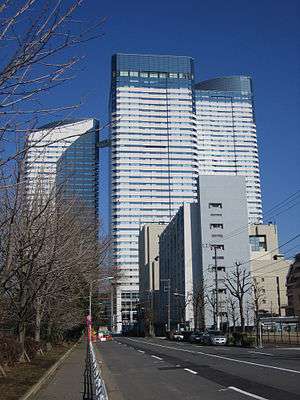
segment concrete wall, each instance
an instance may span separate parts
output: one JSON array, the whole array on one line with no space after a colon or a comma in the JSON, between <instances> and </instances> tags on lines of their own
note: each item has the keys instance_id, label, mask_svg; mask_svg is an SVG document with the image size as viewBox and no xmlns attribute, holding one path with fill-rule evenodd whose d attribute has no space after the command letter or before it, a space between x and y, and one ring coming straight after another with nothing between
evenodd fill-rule
<instances>
[{"instance_id":1,"label":"concrete wall","mask_svg":"<svg viewBox=\"0 0 300 400\"><path fill-rule=\"evenodd\" d=\"M261 313L265 313L273 315L285 316L287 307L286 278L291 261L285 260L279 252L278 245L278 233L276 224L260 224L258 225L251 225L249 229L251 260L251 272L254 279L256 279L257 285L260 292L259 305L259 309Z\"/></svg>"},{"instance_id":2,"label":"concrete wall","mask_svg":"<svg viewBox=\"0 0 300 400\"><path fill-rule=\"evenodd\" d=\"M228 308L228 304L227 299L229 294L224 283L226 273L230 279L236 262L242 263L240 268L250 272L249 261L250 257L248 231L248 220L245 181L243 177L239 176L206 176L204 175L199 177L200 230L201 252L201 259L206 300L205 315L205 326L210 327L214 322L214 301L209 301L215 299L215 271L214 267L215 263L213 246L217 245L221 246L217 250L218 279L219 295L219 310L221 322L227 322ZM246 304L250 302L250 292L245 298L245 308L248 308L248 324L253 323L253 316ZM228 322L232 325L232 320Z\"/></svg>"}]
</instances>

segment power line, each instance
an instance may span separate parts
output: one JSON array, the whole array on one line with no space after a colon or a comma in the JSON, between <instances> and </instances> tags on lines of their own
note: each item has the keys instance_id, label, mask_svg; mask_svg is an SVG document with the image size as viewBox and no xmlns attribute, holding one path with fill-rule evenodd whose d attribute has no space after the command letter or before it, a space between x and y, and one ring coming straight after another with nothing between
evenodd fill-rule
<instances>
[{"instance_id":1,"label":"power line","mask_svg":"<svg viewBox=\"0 0 300 400\"><path fill-rule=\"evenodd\" d=\"M285 199L281 201L275 205L264 214L265 219L266 218L275 217L287 211L300 203L298 202L291 205L286 209L284 210L279 211L280 210L283 206L285 206L293 201L295 201L300 195L300 189L290 195ZM247 224L235 229L224 236L223 240L227 240L230 238L237 236L243 232L244 230L248 230L249 226L254 224ZM278 214L272 213L274 214L268 215L274 210L275 210L280 212L276 213Z\"/></svg>"},{"instance_id":2,"label":"power line","mask_svg":"<svg viewBox=\"0 0 300 400\"><path fill-rule=\"evenodd\" d=\"M247 264L260 259L268 254L273 252L279 249L289 243L293 241L299 237L300 237L300 233L298 234L281 245L273 249L266 252L258 257L252 259L239 263L240 266L246 264ZM230 266L232 267L227 267L227 269L231 268L235 268L235 266ZM262 268L266 267L264 266L265 267L260 267ZM280 260L279 260L277 261L282 261Z\"/></svg>"}]
</instances>

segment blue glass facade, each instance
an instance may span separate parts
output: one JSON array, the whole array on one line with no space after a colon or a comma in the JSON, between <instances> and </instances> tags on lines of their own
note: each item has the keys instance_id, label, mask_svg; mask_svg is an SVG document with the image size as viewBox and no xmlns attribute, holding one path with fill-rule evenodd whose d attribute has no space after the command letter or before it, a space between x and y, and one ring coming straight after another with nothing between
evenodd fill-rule
<instances>
[{"instance_id":1,"label":"blue glass facade","mask_svg":"<svg viewBox=\"0 0 300 400\"><path fill-rule=\"evenodd\" d=\"M56 185L66 200L76 200L81 202L96 218L98 215L98 190L99 168L99 153L97 145L99 141L99 125L97 121L93 119L93 128L84 133L69 145L63 153L57 162Z\"/></svg>"}]
</instances>

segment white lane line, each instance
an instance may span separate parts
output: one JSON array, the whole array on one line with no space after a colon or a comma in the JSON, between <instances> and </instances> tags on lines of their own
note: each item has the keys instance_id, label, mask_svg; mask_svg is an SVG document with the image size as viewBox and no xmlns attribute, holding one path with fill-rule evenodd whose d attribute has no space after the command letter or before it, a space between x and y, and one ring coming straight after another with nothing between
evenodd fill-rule
<instances>
[{"instance_id":1,"label":"white lane line","mask_svg":"<svg viewBox=\"0 0 300 400\"><path fill-rule=\"evenodd\" d=\"M167 349L181 351L196 354L200 354L209 357L222 359L233 362L255 366L266 368L273 369L281 371L293 373L300 374L300 371L298 370L289 369L270 365L251 362L249 361L241 360L223 356L203 352L199 352L168 346L161 345L159 344L142 341L143 343L154 346L159 347L165 348ZM139 343L141 343L141 341L129 338L127 339Z\"/></svg>"},{"instance_id":2,"label":"white lane line","mask_svg":"<svg viewBox=\"0 0 300 400\"><path fill-rule=\"evenodd\" d=\"M151 357L159 360L161 360L163 359L154 355L151 355Z\"/></svg>"},{"instance_id":3,"label":"white lane line","mask_svg":"<svg viewBox=\"0 0 300 400\"><path fill-rule=\"evenodd\" d=\"M197 374L197 372L192 370L188 368L184 368L184 370L189 372L193 374Z\"/></svg>"},{"instance_id":4,"label":"white lane line","mask_svg":"<svg viewBox=\"0 0 300 400\"><path fill-rule=\"evenodd\" d=\"M269 400L265 398L254 394L240 389L233 386L229 386L228 389L230 389L245 395L256 399L259 400Z\"/></svg>"},{"instance_id":5,"label":"white lane line","mask_svg":"<svg viewBox=\"0 0 300 400\"><path fill-rule=\"evenodd\" d=\"M300 351L300 350L299 346L298 348L294 347L296 348L286 348L278 346L277 345L276 350L291 350L296 351L294 350L299 351Z\"/></svg>"},{"instance_id":6,"label":"white lane line","mask_svg":"<svg viewBox=\"0 0 300 400\"><path fill-rule=\"evenodd\" d=\"M146 351L140 350L136 350L139 352L144 354L145 352Z\"/></svg>"},{"instance_id":7,"label":"white lane line","mask_svg":"<svg viewBox=\"0 0 300 400\"><path fill-rule=\"evenodd\" d=\"M249 353L256 354L260 354L269 356L273 356L273 354L269 353L262 352L256 351L249 351Z\"/></svg>"}]
</instances>

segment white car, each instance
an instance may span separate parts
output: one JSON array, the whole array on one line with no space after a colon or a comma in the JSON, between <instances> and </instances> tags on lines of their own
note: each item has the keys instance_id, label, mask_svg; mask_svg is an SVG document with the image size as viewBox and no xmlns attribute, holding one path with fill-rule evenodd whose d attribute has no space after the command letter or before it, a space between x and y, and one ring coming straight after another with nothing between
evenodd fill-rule
<instances>
[{"instance_id":1,"label":"white car","mask_svg":"<svg viewBox=\"0 0 300 400\"><path fill-rule=\"evenodd\" d=\"M203 341L205 344L212 345L226 345L227 341L227 337L222 332L218 331L207 331L209 332L205 332L203 336Z\"/></svg>"}]
</instances>

